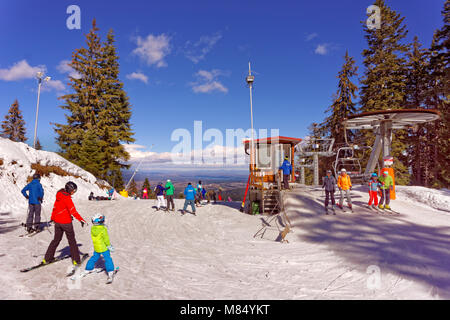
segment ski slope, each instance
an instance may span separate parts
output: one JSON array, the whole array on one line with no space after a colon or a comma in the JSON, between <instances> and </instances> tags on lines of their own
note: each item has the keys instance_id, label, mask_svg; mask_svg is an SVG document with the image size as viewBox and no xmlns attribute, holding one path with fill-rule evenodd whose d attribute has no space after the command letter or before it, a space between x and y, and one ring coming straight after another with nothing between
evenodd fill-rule
<instances>
[{"instance_id":1,"label":"ski slope","mask_svg":"<svg viewBox=\"0 0 450 320\"><path fill-rule=\"evenodd\" d=\"M111 241L116 249L112 255L115 265L121 268L112 285L105 285L106 273L92 274L75 283L64 277L71 261L66 260L26 273L17 272L21 268L37 263L41 260L52 237L47 231L30 238L18 238L23 229L14 226L22 220L3 213L0 217L0 299L446 299L450 298L450 237L449 214L432 208L418 207L415 203L402 200L393 201L392 206L400 211L402 215L377 214L357 206L367 201L366 192L356 190L352 193L356 208L353 214L337 211L337 216L324 216L322 204L323 195L320 189L302 187L288 193L285 200L288 214L294 228L286 237L289 243L275 241L279 236L278 227L272 222L262 237L253 237L269 217L245 215L239 212L239 203L211 204L198 208L197 216L175 212L155 211L156 200L75 201L78 211L86 220L98 211L106 215ZM74 222L80 252L92 253L92 246L88 228L82 228L78 222ZM68 244L65 237L58 248L68 254ZM183 200L175 200L177 210L182 207ZM379 274L372 274L373 270L379 270ZM47 203L46 213L51 209Z\"/></svg>"},{"instance_id":2,"label":"ski slope","mask_svg":"<svg viewBox=\"0 0 450 320\"><path fill-rule=\"evenodd\" d=\"M278 242L284 224L276 218L243 214L239 211L240 203L230 202L206 205L197 209L197 216L175 212L155 211L156 200L136 200L119 197L112 201L88 201L87 197L92 190L96 196L105 192L97 184L94 176L53 153L35 150L22 143L17 143L0 138L0 253L0 299L193 299L450 299L450 190L436 190L419 187L397 187L398 198L390 204L400 215L379 214L362 207L369 200L365 187L356 187L352 192L355 213L338 211L336 216L324 214L322 189L302 186L285 194L286 212L292 224L291 232L286 235L287 243ZM46 230L30 238L18 236L25 232L19 224L26 220L27 202L20 192L33 172L29 167L34 163L60 167L72 175L62 177L53 173L41 179L45 192L42 219L49 218L57 190L71 179L79 185L73 200L80 214L88 221L97 212L105 214L111 241L116 250L112 255L113 261L120 269L113 283L107 286L105 273L91 274L80 280L73 282L64 276L71 264L69 259L25 273L18 270L40 263L53 236ZM92 254L93 250L89 226L83 228L75 219L74 224L80 252ZM67 239L63 238L56 254L69 254ZM175 199L176 210L180 209L185 201Z\"/></svg>"}]
</instances>

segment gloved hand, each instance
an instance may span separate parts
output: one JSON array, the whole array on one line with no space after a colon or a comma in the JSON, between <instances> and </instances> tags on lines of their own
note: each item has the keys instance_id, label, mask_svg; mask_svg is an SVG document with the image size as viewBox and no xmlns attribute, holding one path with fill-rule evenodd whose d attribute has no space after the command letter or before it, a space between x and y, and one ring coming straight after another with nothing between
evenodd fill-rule
<instances>
[{"instance_id":1,"label":"gloved hand","mask_svg":"<svg viewBox=\"0 0 450 320\"><path fill-rule=\"evenodd\" d=\"M111 253L114 252L115 249L114 248L112 245L108 246L107 248Z\"/></svg>"},{"instance_id":2,"label":"gloved hand","mask_svg":"<svg viewBox=\"0 0 450 320\"><path fill-rule=\"evenodd\" d=\"M29 200L29 196L27 195L24 197L28 200Z\"/></svg>"},{"instance_id":3,"label":"gloved hand","mask_svg":"<svg viewBox=\"0 0 450 320\"><path fill-rule=\"evenodd\" d=\"M88 223L86 221L82 220L80 222L82 227L84 227L84 225L88 225Z\"/></svg>"},{"instance_id":4,"label":"gloved hand","mask_svg":"<svg viewBox=\"0 0 450 320\"><path fill-rule=\"evenodd\" d=\"M38 196L38 200L41 204L43 201L43 199L39 197Z\"/></svg>"},{"instance_id":5,"label":"gloved hand","mask_svg":"<svg viewBox=\"0 0 450 320\"><path fill-rule=\"evenodd\" d=\"M352 190L352 187L350 187L350 190Z\"/></svg>"}]
</instances>

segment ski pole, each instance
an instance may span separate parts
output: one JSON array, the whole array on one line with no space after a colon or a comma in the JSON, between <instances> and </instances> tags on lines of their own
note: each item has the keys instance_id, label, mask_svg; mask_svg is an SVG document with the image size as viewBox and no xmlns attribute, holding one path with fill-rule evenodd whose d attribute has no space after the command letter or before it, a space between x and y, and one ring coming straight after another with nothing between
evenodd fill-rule
<instances>
[{"instance_id":1,"label":"ski pole","mask_svg":"<svg viewBox=\"0 0 450 320\"><path fill-rule=\"evenodd\" d=\"M45 219L47 223L47 227L46 227L49 233L52 234L51 230L50 229L50 221L48 219L46 214L45 213L44 207L41 204L41 208L42 214L43 214Z\"/></svg>"}]
</instances>

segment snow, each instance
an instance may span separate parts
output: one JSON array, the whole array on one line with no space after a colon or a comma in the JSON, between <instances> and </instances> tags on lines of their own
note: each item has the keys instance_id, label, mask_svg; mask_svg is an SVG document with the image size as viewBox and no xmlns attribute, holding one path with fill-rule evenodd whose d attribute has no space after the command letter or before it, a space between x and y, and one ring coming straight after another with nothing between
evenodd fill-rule
<instances>
[{"instance_id":1,"label":"snow","mask_svg":"<svg viewBox=\"0 0 450 320\"><path fill-rule=\"evenodd\" d=\"M426 189L426 198L417 187L398 187L398 200L392 201L391 206L402 214L379 214L363 207L369 198L365 187L355 187L351 193L356 213L337 211L337 216L323 214L323 189L301 186L285 194L285 205L287 214L292 224L291 232L286 235L287 243L276 242L284 224L276 218L243 214L239 212L240 203L226 202L198 207L196 216L187 213L155 211L156 200L141 200L125 199L109 201L87 201L87 195L73 199L78 211L87 221L95 212L105 213L111 241L115 248L112 259L120 269L112 284L106 285L106 273L94 273L74 282L65 277L71 261L66 260L26 273L19 273L20 269L40 262L53 236L46 230L30 239L17 237L24 232L19 225L25 218L26 206L14 202L2 203L0 220L0 299L193 299L243 299L247 300L274 299L450 299L450 237L449 214L445 211L449 198L447 191ZM74 226L80 251L92 254L93 249L88 226L83 228L75 219ZM24 165L30 161L25 146L21 145L9 153L7 163L14 157ZM49 199L58 188L51 189L51 184L61 184L57 178L51 176L44 186ZM9 188L19 194L15 202L24 202L18 187L14 187L10 177L9 184L2 180L2 188ZM64 237L56 254L69 253L68 242ZM15 179L23 182L31 170L18 170ZM184 200L175 199L176 211L183 206ZM425 198L434 199L430 205L425 201L418 206L417 201ZM253 236L269 223L263 236ZM5 141L0 141L1 158L5 150ZM52 203L47 204L48 214ZM57 156L48 154L49 159Z\"/></svg>"},{"instance_id":2,"label":"snow","mask_svg":"<svg viewBox=\"0 0 450 320\"><path fill-rule=\"evenodd\" d=\"M56 193L59 189L63 188L66 182L71 181L75 182L78 187L78 192L73 196L74 200L87 199L91 191L96 195L106 196L106 190L101 189L96 183L96 177L61 157L55 153L40 150L36 150L24 143L16 142L6 139L0 137L0 159L4 162L0 167L0 213L10 213L15 217L27 211L27 202L21 193L22 188L26 186L28 177L32 176L36 172L31 168L31 164L38 163L44 166L57 166L69 173L72 176L59 176L51 172L48 177L45 176L41 177L41 183L45 191L43 207L50 211L55 199Z\"/></svg>"}]
</instances>

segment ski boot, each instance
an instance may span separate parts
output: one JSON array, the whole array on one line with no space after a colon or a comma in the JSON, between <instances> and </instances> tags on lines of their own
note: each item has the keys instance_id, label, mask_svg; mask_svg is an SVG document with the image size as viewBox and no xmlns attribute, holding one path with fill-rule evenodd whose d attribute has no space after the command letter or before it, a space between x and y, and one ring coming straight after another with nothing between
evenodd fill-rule
<instances>
[{"instance_id":1,"label":"ski boot","mask_svg":"<svg viewBox=\"0 0 450 320\"><path fill-rule=\"evenodd\" d=\"M380 204L378 207L379 209L384 210L384 205Z\"/></svg>"},{"instance_id":2,"label":"ski boot","mask_svg":"<svg viewBox=\"0 0 450 320\"><path fill-rule=\"evenodd\" d=\"M72 269L68 272L67 277L73 276L79 268L79 266L76 261L73 261L72 264Z\"/></svg>"}]
</instances>

